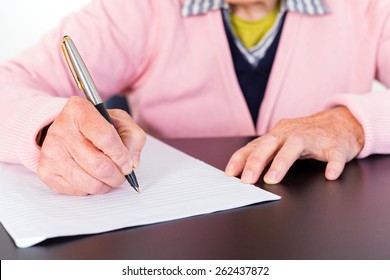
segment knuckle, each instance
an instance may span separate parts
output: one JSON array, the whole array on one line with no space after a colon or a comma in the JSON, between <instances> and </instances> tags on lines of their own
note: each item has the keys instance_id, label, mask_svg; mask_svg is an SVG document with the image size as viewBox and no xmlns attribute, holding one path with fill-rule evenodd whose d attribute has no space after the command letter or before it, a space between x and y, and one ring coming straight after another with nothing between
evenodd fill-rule
<instances>
[{"instance_id":1,"label":"knuckle","mask_svg":"<svg viewBox=\"0 0 390 280\"><path fill-rule=\"evenodd\" d=\"M111 128L107 131L106 132L102 132L102 135L104 135L104 137L101 137L99 140L101 144L102 148L101 146L102 149L111 147L117 145L120 139L113 127Z\"/></svg>"},{"instance_id":2,"label":"knuckle","mask_svg":"<svg viewBox=\"0 0 390 280\"><path fill-rule=\"evenodd\" d=\"M69 98L64 108L64 110L72 112L76 112L81 111L83 110L80 110L82 106L83 102L82 98L77 96L73 96Z\"/></svg>"},{"instance_id":3,"label":"knuckle","mask_svg":"<svg viewBox=\"0 0 390 280\"><path fill-rule=\"evenodd\" d=\"M265 135L260 138L262 144L263 143L270 144L274 144L279 142L281 138L279 135L270 133Z\"/></svg>"},{"instance_id":4,"label":"knuckle","mask_svg":"<svg viewBox=\"0 0 390 280\"><path fill-rule=\"evenodd\" d=\"M285 163L285 162L289 162L293 159L292 158L291 154L285 151L279 151L275 156L273 162L274 163L279 165Z\"/></svg>"},{"instance_id":5,"label":"knuckle","mask_svg":"<svg viewBox=\"0 0 390 280\"><path fill-rule=\"evenodd\" d=\"M256 149L260 145L263 143L264 139L267 139L268 135L267 134L262 136L261 136L253 140L248 143L242 148L239 150L237 151L247 152L251 152Z\"/></svg>"},{"instance_id":6,"label":"knuckle","mask_svg":"<svg viewBox=\"0 0 390 280\"><path fill-rule=\"evenodd\" d=\"M259 139L261 138L258 138L248 143L242 148L237 151L238 152L245 152L243 151L250 149L248 150L252 150L255 149L257 145L258 145L260 140Z\"/></svg>"},{"instance_id":7,"label":"knuckle","mask_svg":"<svg viewBox=\"0 0 390 280\"><path fill-rule=\"evenodd\" d=\"M113 163L108 160L102 159L100 159L95 162L95 166L94 171L95 172L97 177L102 178L108 178L113 175L115 171L115 167Z\"/></svg>"},{"instance_id":8,"label":"knuckle","mask_svg":"<svg viewBox=\"0 0 390 280\"><path fill-rule=\"evenodd\" d=\"M68 117L73 119L76 118L80 120L80 121L87 120L88 122L88 117L90 110L88 110L92 104L85 99L78 96L73 96L71 97L70 97L65 106L63 110L64 114Z\"/></svg>"},{"instance_id":9,"label":"knuckle","mask_svg":"<svg viewBox=\"0 0 390 280\"><path fill-rule=\"evenodd\" d=\"M289 163L291 162L290 158L287 157L282 155L278 155L278 157L274 159L274 161L272 163L272 168L276 170L283 170L287 169L290 165Z\"/></svg>"},{"instance_id":10,"label":"knuckle","mask_svg":"<svg viewBox=\"0 0 390 280\"><path fill-rule=\"evenodd\" d=\"M266 160L262 154L255 152L257 153L252 153L248 158L246 163L246 167L252 169L256 169L260 167L258 166L263 166L266 162Z\"/></svg>"},{"instance_id":11,"label":"knuckle","mask_svg":"<svg viewBox=\"0 0 390 280\"><path fill-rule=\"evenodd\" d=\"M290 125L291 121L290 119L281 119L276 123L276 127L280 127L281 125L281 127L288 126Z\"/></svg>"},{"instance_id":12,"label":"knuckle","mask_svg":"<svg viewBox=\"0 0 390 280\"><path fill-rule=\"evenodd\" d=\"M286 144L293 145L291 146L296 146L300 147L303 146L304 141L304 137L301 135L296 134L292 134L288 136L286 140Z\"/></svg>"},{"instance_id":13,"label":"knuckle","mask_svg":"<svg viewBox=\"0 0 390 280\"><path fill-rule=\"evenodd\" d=\"M86 101L85 99L78 96L73 96L69 98L66 104L67 106L68 104L69 108L81 108Z\"/></svg>"},{"instance_id":14,"label":"knuckle","mask_svg":"<svg viewBox=\"0 0 390 280\"><path fill-rule=\"evenodd\" d=\"M104 151L106 150L111 158L120 159L124 157L125 157L128 152L128 151L121 137L114 128L112 125L105 133L105 137L100 140L100 149Z\"/></svg>"},{"instance_id":15,"label":"knuckle","mask_svg":"<svg viewBox=\"0 0 390 280\"><path fill-rule=\"evenodd\" d=\"M248 158L247 162L250 164L256 164L262 161L263 159L263 157L258 153L252 153Z\"/></svg>"}]
</instances>

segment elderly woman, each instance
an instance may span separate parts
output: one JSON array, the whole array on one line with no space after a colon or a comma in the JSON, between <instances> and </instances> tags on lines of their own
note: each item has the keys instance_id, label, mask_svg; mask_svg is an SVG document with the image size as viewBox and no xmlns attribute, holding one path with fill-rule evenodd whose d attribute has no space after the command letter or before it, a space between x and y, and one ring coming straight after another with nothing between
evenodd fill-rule
<instances>
[{"instance_id":1,"label":"elderly woman","mask_svg":"<svg viewBox=\"0 0 390 280\"><path fill-rule=\"evenodd\" d=\"M272 162L264 177L264 182L272 184L280 182L292 164L299 158L312 158L327 162L325 177L331 181L338 178L347 162L356 157L362 158L374 153L390 153L390 96L387 91L370 93L372 81L376 78L386 85L390 85L390 27L389 23L390 1L381 0L281 0L96 0L81 11L64 19L59 27L46 36L38 45L0 67L1 118L0 161L20 163L35 171L46 184L59 192L77 195L103 193L123 183L123 176L139 165L146 132L159 137L201 137L250 135L259 137L234 153L226 168L226 174L232 176L240 175L244 183L255 183L267 165ZM120 110L110 110L116 130L104 120L90 103L79 97L59 47L62 36L68 34L77 44L104 100L119 92L127 96L132 112L132 117Z\"/></svg>"}]
</instances>

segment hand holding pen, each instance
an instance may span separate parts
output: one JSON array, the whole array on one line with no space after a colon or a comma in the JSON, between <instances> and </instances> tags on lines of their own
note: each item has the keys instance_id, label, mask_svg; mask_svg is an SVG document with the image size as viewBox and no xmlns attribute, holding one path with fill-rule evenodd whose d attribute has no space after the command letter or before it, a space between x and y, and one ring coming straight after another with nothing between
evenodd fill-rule
<instances>
[{"instance_id":1,"label":"hand holding pen","mask_svg":"<svg viewBox=\"0 0 390 280\"><path fill-rule=\"evenodd\" d=\"M109 110L112 125L102 116L92 103L84 98L76 97L71 97L66 104L61 112L51 125L43 142L38 170L39 177L48 185L57 192L73 195L102 194L113 188L118 187L125 181L124 175L132 174L134 166L138 166L141 151L146 139L143 130L139 128L127 113L121 110Z\"/></svg>"}]
</instances>

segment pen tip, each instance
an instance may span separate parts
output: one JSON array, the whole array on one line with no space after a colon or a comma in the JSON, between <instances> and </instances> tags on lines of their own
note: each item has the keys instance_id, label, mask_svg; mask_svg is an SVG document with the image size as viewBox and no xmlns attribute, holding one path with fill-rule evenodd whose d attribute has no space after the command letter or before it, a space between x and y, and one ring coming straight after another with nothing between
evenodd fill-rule
<instances>
[{"instance_id":1,"label":"pen tip","mask_svg":"<svg viewBox=\"0 0 390 280\"><path fill-rule=\"evenodd\" d=\"M133 172L131 174L127 175L125 175L126 178L129 183L132 187L133 189L139 193L140 193L139 186L139 185L135 176Z\"/></svg>"}]
</instances>

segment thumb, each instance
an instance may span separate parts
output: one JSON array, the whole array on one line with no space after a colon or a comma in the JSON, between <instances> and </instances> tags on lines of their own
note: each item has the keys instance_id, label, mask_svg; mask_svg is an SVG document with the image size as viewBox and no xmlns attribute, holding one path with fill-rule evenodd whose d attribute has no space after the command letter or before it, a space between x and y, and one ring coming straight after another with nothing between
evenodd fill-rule
<instances>
[{"instance_id":1,"label":"thumb","mask_svg":"<svg viewBox=\"0 0 390 280\"><path fill-rule=\"evenodd\" d=\"M346 163L346 157L344 153L337 150L330 150L328 154L328 162L326 168L325 175L328 180L336 180L341 174L342 173Z\"/></svg>"}]
</instances>

